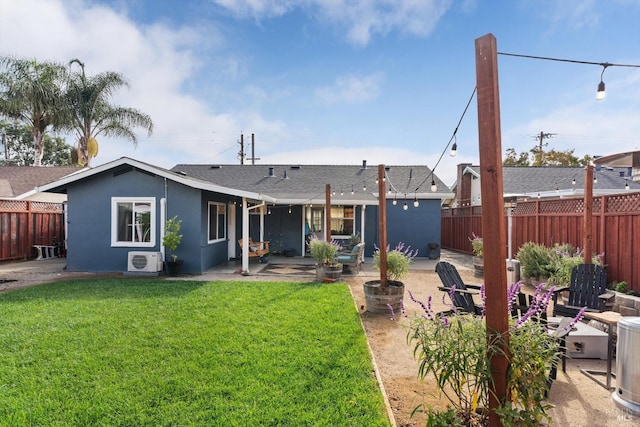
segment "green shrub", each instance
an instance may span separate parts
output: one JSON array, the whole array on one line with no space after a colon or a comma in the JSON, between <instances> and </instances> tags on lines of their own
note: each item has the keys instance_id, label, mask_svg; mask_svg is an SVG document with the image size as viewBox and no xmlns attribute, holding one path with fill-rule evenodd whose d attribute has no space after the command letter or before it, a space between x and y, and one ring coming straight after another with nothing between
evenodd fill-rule
<instances>
[{"instance_id":1,"label":"green shrub","mask_svg":"<svg viewBox=\"0 0 640 427\"><path fill-rule=\"evenodd\" d=\"M615 283L612 285L612 289L617 292L626 294L631 293L628 288L628 285L626 281L623 281Z\"/></svg>"},{"instance_id":2,"label":"green shrub","mask_svg":"<svg viewBox=\"0 0 640 427\"><path fill-rule=\"evenodd\" d=\"M406 277L409 271L409 266L413 258L417 257L418 249L412 251L410 247L404 248L404 243L398 243L395 249L389 251L389 246L387 246L387 280L398 281ZM374 268L379 271L380 268L380 249L378 248L374 254Z\"/></svg>"},{"instance_id":3,"label":"green shrub","mask_svg":"<svg viewBox=\"0 0 640 427\"><path fill-rule=\"evenodd\" d=\"M542 276L547 277L553 272L551 254L548 248L542 245L531 242L527 242L521 246L515 258L520 262L523 276L528 277L538 277Z\"/></svg>"},{"instance_id":4,"label":"green shrub","mask_svg":"<svg viewBox=\"0 0 640 427\"><path fill-rule=\"evenodd\" d=\"M475 256L478 257L483 257L483 238L479 236L478 236L474 233L472 233L472 235L469 239L472 245L472 250Z\"/></svg>"},{"instance_id":5,"label":"green shrub","mask_svg":"<svg viewBox=\"0 0 640 427\"><path fill-rule=\"evenodd\" d=\"M435 412L426 408L429 417L427 425L437 426L448 425L486 425L487 415L482 409L488 408L492 377L490 359L492 355L501 354L504 347L508 346L509 367L507 379L508 397L505 402L497 411L501 420L501 425L510 426L533 425L546 425L551 420L547 412L550 407L545 398L549 366L559 361L561 354L560 344L543 325L535 320L540 310L545 311L551 297L551 290L544 292L539 286L528 312L518 319L510 318L509 337L493 336L488 340L484 316L456 313L448 317L439 316L432 308L430 299L425 303L416 300L410 295L411 299L421 307L424 312L408 317L408 341L414 346L414 353L419 360L418 374L421 379L434 377L438 390L448 402L451 409ZM509 286L509 310L521 287L520 283ZM583 309L566 328L570 329L583 317ZM414 412L425 408L420 405Z\"/></svg>"},{"instance_id":6,"label":"green shrub","mask_svg":"<svg viewBox=\"0 0 640 427\"><path fill-rule=\"evenodd\" d=\"M179 232L181 228L181 222L183 221L178 219L178 216L174 216L173 218L167 220L165 224L165 234L162 241L163 246L169 251L170 257L172 261L176 261L178 257L175 253L175 251L180 243L183 236Z\"/></svg>"},{"instance_id":7,"label":"green shrub","mask_svg":"<svg viewBox=\"0 0 640 427\"><path fill-rule=\"evenodd\" d=\"M334 264L337 253L341 246L334 241L328 242L320 239L314 235L309 242L309 247L311 255L316 261L319 265L329 265Z\"/></svg>"}]
</instances>

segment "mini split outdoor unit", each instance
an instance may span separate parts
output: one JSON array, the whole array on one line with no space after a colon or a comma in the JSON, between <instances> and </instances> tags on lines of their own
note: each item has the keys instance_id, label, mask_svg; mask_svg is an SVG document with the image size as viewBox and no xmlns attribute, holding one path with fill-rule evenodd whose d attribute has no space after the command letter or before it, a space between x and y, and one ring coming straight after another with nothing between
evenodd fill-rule
<instances>
[{"instance_id":1,"label":"mini split outdoor unit","mask_svg":"<svg viewBox=\"0 0 640 427\"><path fill-rule=\"evenodd\" d=\"M132 251L128 253L128 272L159 272L163 270L162 254L159 252Z\"/></svg>"}]
</instances>

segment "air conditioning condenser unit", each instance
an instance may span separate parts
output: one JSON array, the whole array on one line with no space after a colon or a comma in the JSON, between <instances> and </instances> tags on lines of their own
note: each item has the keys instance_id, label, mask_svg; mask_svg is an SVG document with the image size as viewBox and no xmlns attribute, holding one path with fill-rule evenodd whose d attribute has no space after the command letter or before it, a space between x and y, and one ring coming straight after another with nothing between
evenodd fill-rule
<instances>
[{"instance_id":1,"label":"air conditioning condenser unit","mask_svg":"<svg viewBox=\"0 0 640 427\"><path fill-rule=\"evenodd\" d=\"M128 253L128 265L127 272L159 272L163 270L162 254L159 252L132 251Z\"/></svg>"}]
</instances>

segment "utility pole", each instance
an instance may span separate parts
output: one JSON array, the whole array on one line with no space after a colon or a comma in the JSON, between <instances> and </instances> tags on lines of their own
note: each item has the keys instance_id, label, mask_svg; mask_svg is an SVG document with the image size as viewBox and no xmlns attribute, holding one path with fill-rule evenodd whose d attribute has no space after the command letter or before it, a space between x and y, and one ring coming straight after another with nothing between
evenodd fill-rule
<instances>
[{"instance_id":1,"label":"utility pole","mask_svg":"<svg viewBox=\"0 0 640 427\"><path fill-rule=\"evenodd\" d=\"M534 138L538 140L538 148L539 150L537 154L537 166L542 166L543 155L543 146L545 146L548 144L543 142L545 139L549 139L556 135L556 133L546 133L542 131L541 130L540 134L535 136Z\"/></svg>"},{"instance_id":2,"label":"utility pole","mask_svg":"<svg viewBox=\"0 0 640 427\"><path fill-rule=\"evenodd\" d=\"M255 136L253 132L251 135L251 158L248 160L251 160L251 164L254 165L255 165L255 160L260 160L260 158L256 158L255 155Z\"/></svg>"},{"instance_id":3,"label":"utility pole","mask_svg":"<svg viewBox=\"0 0 640 427\"><path fill-rule=\"evenodd\" d=\"M244 151L244 142L243 133L241 133L240 139L238 142L240 146L240 150L238 154L238 156L240 160L240 164L243 165L244 165L244 156L245 158Z\"/></svg>"}]
</instances>

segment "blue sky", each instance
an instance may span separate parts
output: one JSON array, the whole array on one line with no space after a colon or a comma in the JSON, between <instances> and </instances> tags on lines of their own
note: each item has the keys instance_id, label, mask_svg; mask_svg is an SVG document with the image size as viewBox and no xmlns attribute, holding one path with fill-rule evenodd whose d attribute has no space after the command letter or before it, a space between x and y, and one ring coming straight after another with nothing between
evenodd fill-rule
<instances>
[{"instance_id":1,"label":"blue sky","mask_svg":"<svg viewBox=\"0 0 640 427\"><path fill-rule=\"evenodd\" d=\"M141 132L137 149L128 142L99 138L100 152L93 162L95 166L125 155L167 168L179 163L238 163L240 133L256 135L255 155L258 163L345 164L397 164L434 166L449 142L475 85L475 40L490 32L496 37L499 52L597 62L640 65L640 0L332 0L0 0L0 54L66 62L77 57L85 63L88 74L115 70L127 76L132 88L117 93L113 102L149 113L156 127L151 138ZM558 150L575 149L575 155L606 155L640 148L640 68L609 67L604 73L607 99L597 103L595 93L603 67L499 56L502 147L525 151L533 147L540 132L555 133L548 146ZM474 98L457 132L458 157L444 155L435 172L446 184L454 184L457 163L478 163L477 107Z\"/></svg>"}]
</instances>

